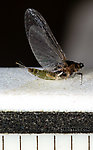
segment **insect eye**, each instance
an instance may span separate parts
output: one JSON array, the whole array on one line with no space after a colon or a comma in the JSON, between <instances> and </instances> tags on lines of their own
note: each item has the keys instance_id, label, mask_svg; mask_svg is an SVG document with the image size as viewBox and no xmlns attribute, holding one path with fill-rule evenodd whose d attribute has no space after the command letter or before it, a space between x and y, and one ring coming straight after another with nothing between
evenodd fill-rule
<instances>
[{"instance_id":1,"label":"insect eye","mask_svg":"<svg viewBox=\"0 0 93 150\"><path fill-rule=\"evenodd\" d=\"M80 68L84 67L84 65L85 64L81 63L79 64Z\"/></svg>"}]
</instances>

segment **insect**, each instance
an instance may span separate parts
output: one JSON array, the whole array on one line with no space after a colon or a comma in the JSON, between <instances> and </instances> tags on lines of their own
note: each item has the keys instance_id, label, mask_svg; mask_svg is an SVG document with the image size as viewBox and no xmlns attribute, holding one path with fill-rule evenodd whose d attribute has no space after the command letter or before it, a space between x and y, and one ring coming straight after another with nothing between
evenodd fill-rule
<instances>
[{"instance_id":1,"label":"insect","mask_svg":"<svg viewBox=\"0 0 93 150\"><path fill-rule=\"evenodd\" d=\"M40 13L37 11L33 9L27 9L24 17L26 34L31 48L36 58L39 63L43 68L43 70L41 70L33 68L28 68L28 71L36 76L37 76L40 78L46 79L47 80L66 79L73 75L74 74L79 74L82 78L82 73L78 72L84 65L83 63L79 63L72 61L68 60L65 55L63 51L53 35L47 23Z\"/></svg>"}]
</instances>

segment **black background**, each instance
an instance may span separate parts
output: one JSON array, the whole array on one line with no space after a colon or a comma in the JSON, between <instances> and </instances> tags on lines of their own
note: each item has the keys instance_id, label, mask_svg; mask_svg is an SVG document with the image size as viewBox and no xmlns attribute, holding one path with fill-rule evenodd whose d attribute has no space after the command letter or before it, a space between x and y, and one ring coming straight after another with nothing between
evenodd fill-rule
<instances>
[{"instance_id":1,"label":"black background","mask_svg":"<svg viewBox=\"0 0 93 150\"><path fill-rule=\"evenodd\" d=\"M0 5L1 9L0 7L0 66L3 67L11 67L18 66L14 63L17 61L19 62L20 61L27 66L39 66L39 65L31 51L26 36L24 26L24 14L26 9L29 8L33 8L37 10L41 13L48 23L50 27L58 42L61 43L62 40L62 45L61 45L64 51L65 51L64 42L65 37L65 33L67 21L66 21L69 16L69 14L71 11L79 1L80 0L59 0L61 1L53 0L54 1L49 0L45 0L41 1L37 0L28 0L24 1L20 0L13 0L11 1L3 1Z\"/></svg>"}]
</instances>

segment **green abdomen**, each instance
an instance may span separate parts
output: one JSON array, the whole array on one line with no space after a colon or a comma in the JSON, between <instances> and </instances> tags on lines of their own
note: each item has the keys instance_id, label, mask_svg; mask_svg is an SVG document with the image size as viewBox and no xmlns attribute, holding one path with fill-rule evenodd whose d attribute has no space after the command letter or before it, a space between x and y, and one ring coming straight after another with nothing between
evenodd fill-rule
<instances>
[{"instance_id":1,"label":"green abdomen","mask_svg":"<svg viewBox=\"0 0 93 150\"><path fill-rule=\"evenodd\" d=\"M56 78L56 74L52 72L50 72L46 70L41 70L33 68L28 68L28 71L34 75L39 77L40 78L47 80L55 80Z\"/></svg>"}]
</instances>

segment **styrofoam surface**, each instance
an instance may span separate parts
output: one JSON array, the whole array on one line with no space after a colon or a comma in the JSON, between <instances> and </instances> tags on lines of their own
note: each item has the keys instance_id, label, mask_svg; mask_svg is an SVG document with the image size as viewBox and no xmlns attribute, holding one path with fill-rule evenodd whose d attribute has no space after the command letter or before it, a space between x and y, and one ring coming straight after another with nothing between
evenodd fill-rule
<instances>
[{"instance_id":1,"label":"styrofoam surface","mask_svg":"<svg viewBox=\"0 0 93 150\"><path fill-rule=\"evenodd\" d=\"M36 77L29 73L26 69L20 68L0 68L0 110L3 110L24 111L93 111L93 71L85 70L84 73L82 86L80 83L80 76L75 76L74 78L70 78L66 80L46 80L40 79Z\"/></svg>"}]
</instances>

